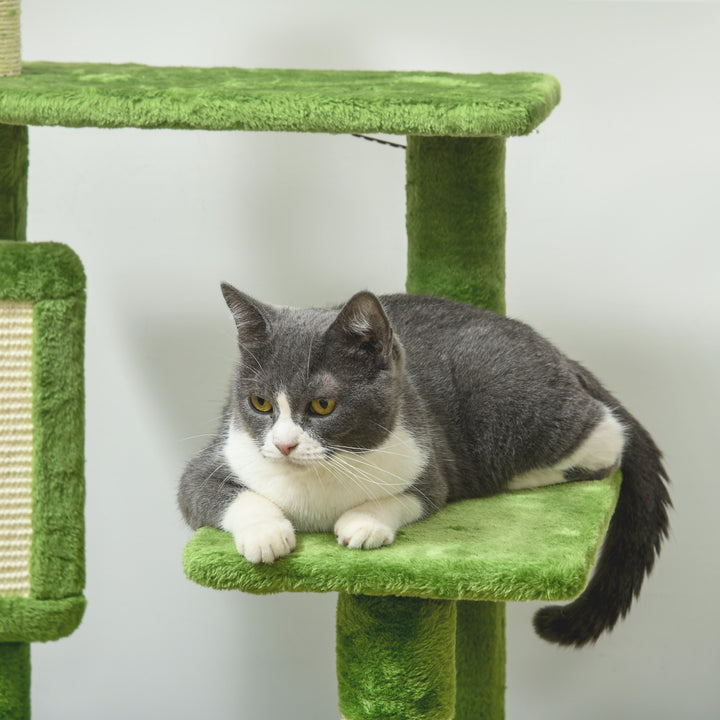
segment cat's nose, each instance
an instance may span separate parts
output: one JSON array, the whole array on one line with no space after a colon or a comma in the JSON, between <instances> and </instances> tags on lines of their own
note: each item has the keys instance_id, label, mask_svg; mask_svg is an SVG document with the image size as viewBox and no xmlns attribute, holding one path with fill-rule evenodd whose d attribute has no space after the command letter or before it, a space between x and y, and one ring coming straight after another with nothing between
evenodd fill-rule
<instances>
[{"instance_id":1,"label":"cat's nose","mask_svg":"<svg viewBox=\"0 0 720 720\"><path fill-rule=\"evenodd\" d=\"M291 443L293 444L276 442L274 444L283 455L286 456L290 455L293 449L297 447L298 443Z\"/></svg>"}]
</instances>

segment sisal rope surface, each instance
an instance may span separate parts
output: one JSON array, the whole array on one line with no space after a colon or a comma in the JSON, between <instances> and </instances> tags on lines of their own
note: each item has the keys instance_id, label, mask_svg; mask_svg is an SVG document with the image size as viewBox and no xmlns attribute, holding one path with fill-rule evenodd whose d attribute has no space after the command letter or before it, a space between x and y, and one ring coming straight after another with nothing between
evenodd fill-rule
<instances>
[{"instance_id":1,"label":"sisal rope surface","mask_svg":"<svg viewBox=\"0 0 720 720\"><path fill-rule=\"evenodd\" d=\"M0 302L0 596L15 595L30 596L30 555L32 532L32 466L33 444L32 405L32 355L33 307L31 303Z\"/></svg>"},{"instance_id":2,"label":"sisal rope surface","mask_svg":"<svg viewBox=\"0 0 720 720\"><path fill-rule=\"evenodd\" d=\"M20 0L0 0L0 76L20 75L22 67L21 63Z\"/></svg>"}]
</instances>

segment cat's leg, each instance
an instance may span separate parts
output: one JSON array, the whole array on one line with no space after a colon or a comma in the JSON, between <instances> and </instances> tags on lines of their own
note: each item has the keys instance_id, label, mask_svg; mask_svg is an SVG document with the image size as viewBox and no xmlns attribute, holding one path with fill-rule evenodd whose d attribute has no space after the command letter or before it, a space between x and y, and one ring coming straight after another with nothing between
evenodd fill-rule
<instances>
[{"instance_id":1,"label":"cat's leg","mask_svg":"<svg viewBox=\"0 0 720 720\"><path fill-rule=\"evenodd\" d=\"M605 412L601 420L586 439L571 453L554 466L525 472L513 478L507 486L511 490L539 487L571 481L601 479L611 474L619 465L625 441L624 427L606 406Z\"/></svg>"},{"instance_id":2,"label":"cat's leg","mask_svg":"<svg viewBox=\"0 0 720 720\"><path fill-rule=\"evenodd\" d=\"M232 534L239 553L252 563L272 563L277 559L287 555L295 549L296 543L295 533L292 525L277 505L261 495L250 490L242 490L228 508L222 519L221 527Z\"/></svg>"},{"instance_id":3,"label":"cat's leg","mask_svg":"<svg viewBox=\"0 0 720 720\"><path fill-rule=\"evenodd\" d=\"M411 493L402 493L377 500L371 500L354 507L342 514L335 524L335 533L340 544L353 548L373 549L393 543L398 528L421 519L424 514L424 507L420 497Z\"/></svg>"}]
</instances>

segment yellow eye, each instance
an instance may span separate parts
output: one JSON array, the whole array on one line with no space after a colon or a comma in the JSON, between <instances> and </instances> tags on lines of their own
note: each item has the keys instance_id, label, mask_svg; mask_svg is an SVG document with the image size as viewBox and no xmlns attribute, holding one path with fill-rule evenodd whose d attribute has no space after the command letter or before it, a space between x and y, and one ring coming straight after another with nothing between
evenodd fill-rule
<instances>
[{"instance_id":1,"label":"yellow eye","mask_svg":"<svg viewBox=\"0 0 720 720\"><path fill-rule=\"evenodd\" d=\"M331 398L320 398L312 400L311 405L313 412L319 415L328 415L334 410L336 402Z\"/></svg>"},{"instance_id":2,"label":"yellow eye","mask_svg":"<svg viewBox=\"0 0 720 720\"><path fill-rule=\"evenodd\" d=\"M264 413L268 413L272 411L272 404L265 399L257 396L251 396L250 401L253 407L258 411Z\"/></svg>"}]
</instances>

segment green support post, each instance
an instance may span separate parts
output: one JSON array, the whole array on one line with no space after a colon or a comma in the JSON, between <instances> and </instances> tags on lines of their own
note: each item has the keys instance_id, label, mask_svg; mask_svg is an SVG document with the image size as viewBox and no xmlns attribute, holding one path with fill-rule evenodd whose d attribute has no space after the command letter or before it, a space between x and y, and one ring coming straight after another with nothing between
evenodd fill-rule
<instances>
[{"instance_id":1,"label":"green support post","mask_svg":"<svg viewBox=\"0 0 720 720\"><path fill-rule=\"evenodd\" d=\"M346 720L450 720L504 719L505 672L505 603L497 602L440 601L414 598L370 598L340 594L337 621L340 706ZM505 244L506 222L504 178L505 137L465 138L410 136L407 148L407 172L408 292L434 294L476 304L498 312L505 312ZM404 669L380 663L383 673L377 674L378 658L387 656L382 649L389 644L393 647L409 645L403 656L416 672L405 669L405 677L415 677L417 684L400 681ZM410 643L406 640L407 627L417 628ZM366 634L361 627L372 628Z\"/></svg>"},{"instance_id":2,"label":"green support post","mask_svg":"<svg viewBox=\"0 0 720 720\"><path fill-rule=\"evenodd\" d=\"M455 695L455 646L456 602L449 600L352 595L341 592L338 598L336 621L337 645L337 668L340 710L347 720L406 720L420 718L424 720L449 720L454 717Z\"/></svg>"},{"instance_id":3,"label":"green support post","mask_svg":"<svg viewBox=\"0 0 720 720\"><path fill-rule=\"evenodd\" d=\"M408 250L407 291L413 293L430 293L478 305L501 313L505 311L505 243L506 221L504 176L505 162L505 137L470 138L426 137L408 137L407 156L407 218Z\"/></svg>"},{"instance_id":4,"label":"green support post","mask_svg":"<svg viewBox=\"0 0 720 720\"><path fill-rule=\"evenodd\" d=\"M474 138L409 137L407 152L407 172L408 292L435 294L479 305L497 312L505 312L505 244L506 222L504 177L505 159L505 137ZM504 716L505 668L505 603L457 601L457 679L456 720L486 719L501 720Z\"/></svg>"},{"instance_id":5,"label":"green support post","mask_svg":"<svg viewBox=\"0 0 720 720\"><path fill-rule=\"evenodd\" d=\"M30 647L28 643L0 643L0 720L26 720L30 718Z\"/></svg>"},{"instance_id":6,"label":"green support post","mask_svg":"<svg viewBox=\"0 0 720 720\"><path fill-rule=\"evenodd\" d=\"M456 659L457 676L456 683L455 720L503 720L505 708L506 666L505 621L505 602L469 601L457 600Z\"/></svg>"},{"instance_id":7,"label":"green support post","mask_svg":"<svg viewBox=\"0 0 720 720\"><path fill-rule=\"evenodd\" d=\"M0 125L0 240L26 240L27 195L28 159L28 127L22 126Z\"/></svg>"},{"instance_id":8,"label":"green support post","mask_svg":"<svg viewBox=\"0 0 720 720\"><path fill-rule=\"evenodd\" d=\"M28 156L28 130L26 126L0 125L0 240L26 241ZM0 643L0 720L25 720L30 717L30 644L24 642Z\"/></svg>"}]
</instances>

